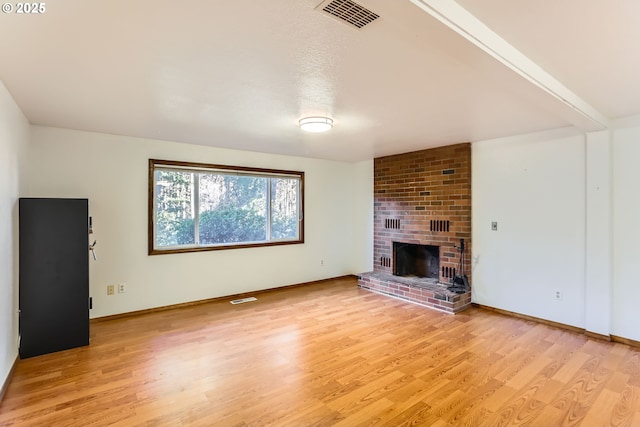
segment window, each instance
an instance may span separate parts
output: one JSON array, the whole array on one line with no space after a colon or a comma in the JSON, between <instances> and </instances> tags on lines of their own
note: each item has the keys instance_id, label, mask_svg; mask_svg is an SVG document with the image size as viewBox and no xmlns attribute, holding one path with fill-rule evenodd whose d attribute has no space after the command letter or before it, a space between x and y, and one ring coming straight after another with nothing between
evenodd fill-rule
<instances>
[{"instance_id":1,"label":"window","mask_svg":"<svg viewBox=\"0 0 640 427\"><path fill-rule=\"evenodd\" d=\"M149 164L149 254L160 254L246 247L304 243L303 201L304 172L249 168L150 159Z\"/></svg>"}]
</instances>

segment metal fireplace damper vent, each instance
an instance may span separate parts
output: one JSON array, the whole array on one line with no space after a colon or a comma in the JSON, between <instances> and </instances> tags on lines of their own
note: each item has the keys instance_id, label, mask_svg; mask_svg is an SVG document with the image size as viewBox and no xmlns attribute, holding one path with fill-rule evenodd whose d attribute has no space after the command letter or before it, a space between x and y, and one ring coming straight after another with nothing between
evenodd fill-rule
<instances>
[{"instance_id":1,"label":"metal fireplace damper vent","mask_svg":"<svg viewBox=\"0 0 640 427\"><path fill-rule=\"evenodd\" d=\"M314 9L323 12L329 16L334 17L358 29L360 29L379 18L380 16L351 0L325 0Z\"/></svg>"}]
</instances>

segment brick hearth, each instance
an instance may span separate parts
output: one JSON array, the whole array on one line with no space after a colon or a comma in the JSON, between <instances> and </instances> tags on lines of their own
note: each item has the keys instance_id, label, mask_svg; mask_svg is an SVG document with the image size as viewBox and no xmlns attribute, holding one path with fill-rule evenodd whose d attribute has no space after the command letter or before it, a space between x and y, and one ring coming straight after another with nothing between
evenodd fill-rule
<instances>
[{"instance_id":1,"label":"brick hearth","mask_svg":"<svg viewBox=\"0 0 640 427\"><path fill-rule=\"evenodd\" d=\"M360 275L359 280L359 287L379 293L392 296L406 300L432 308L455 314L469 307L471 303L471 293L457 294L447 290L447 285L441 284L425 279L405 278L392 275L387 273L370 272Z\"/></svg>"},{"instance_id":2,"label":"brick hearth","mask_svg":"<svg viewBox=\"0 0 640 427\"><path fill-rule=\"evenodd\" d=\"M471 285L470 259L471 249L471 145L466 143L398 155L376 158L374 162L374 272L362 273L359 287L405 299L449 312L458 312L470 305L470 293L459 295L446 290L446 286L459 271L459 252L455 247L463 238L465 242L465 263L464 272L468 277ZM439 277L428 282L424 279L394 276L393 242L435 246L439 247Z\"/></svg>"}]
</instances>

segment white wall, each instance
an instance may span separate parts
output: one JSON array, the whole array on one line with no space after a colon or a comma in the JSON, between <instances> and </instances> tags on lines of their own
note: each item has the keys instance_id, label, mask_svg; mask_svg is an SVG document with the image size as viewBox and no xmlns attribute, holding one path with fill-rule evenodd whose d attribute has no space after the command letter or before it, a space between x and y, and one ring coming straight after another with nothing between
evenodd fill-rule
<instances>
[{"instance_id":1,"label":"white wall","mask_svg":"<svg viewBox=\"0 0 640 427\"><path fill-rule=\"evenodd\" d=\"M33 126L29 157L30 171L27 195L33 197L89 197L97 247L98 262L91 262L91 294L95 305L90 316L96 317L286 285L357 273L370 269L371 257L367 257L372 245L371 231L365 226L354 224L354 217L372 216L372 207L366 207L367 197L353 199L354 195L373 184L370 162L355 164L266 154L53 128ZM148 158L165 159L305 171L305 244L151 256L147 255ZM127 283L127 293L106 296L106 285Z\"/></svg>"},{"instance_id":2,"label":"white wall","mask_svg":"<svg viewBox=\"0 0 640 427\"><path fill-rule=\"evenodd\" d=\"M473 302L578 327L584 327L585 276L585 136L571 129L519 136L479 142L472 145L472 173L473 285ZM562 300L554 300L555 290L562 291ZM491 231L491 221L498 221L498 231Z\"/></svg>"},{"instance_id":3,"label":"white wall","mask_svg":"<svg viewBox=\"0 0 640 427\"><path fill-rule=\"evenodd\" d=\"M613 133L613 256L612 334L618 336L640 341L640 311L639 307L640 297L640 133L640 116L616 122Z\"/></svg>"},{"instance_id":4,"label":"white wall","mask_svg":"<svg viewBox=\"0 0 640 427\"><path fill-rule=\"evenodd\" d=\"M473 300L478 303L583 328L588 331L640 341L638 302L640 298L640 243L640 116L617 120L612 129L583 135L568 129L473 143L473 241L474 275ZM554 290L561 290L564 296L560 302L553 299ZM499 221L499 231L491 231L490 221Z\"/></svg>"},{"instance_id":5,"label":"white wall","mask_svg":"<svg viewBox=\"0 0 640 427\"><path fill-rule=\"evenodd\" d=\"M372 271L373 269L373 252L374 205L374 164L373 160L369 160L353 164L355 177L352 198L354 206L351 220L353 225L354 235L354 239L358 239L361 241L356 242L359 249L353 252L353 266L351 270L357 274Z\"/></svg>"},{"instance_id":6,"label":"white wall","mask_svg":"<svg viewBox=\"0 0 640 427\"><path fill-rule=\"evenodd\" d=\"M18 353L18 314L18 199L24 171L23 155L29 140L29 125L25 117L8 92L2 82L0 82L0 386L4 383Z\"/></svg>"},{"instance_id":7,"label":"white wall","mask_svg":"<svg viewBox=\"0 0 640 427\"><path fill-rule=\"evenodd\" d=\"M588 331L607 336L611 332L612 258L612 185L611 132L606 130L586 134L586 208L585 217L586 221L585 286L585 321L584 328Z\"/></svg>"}]
</instances>

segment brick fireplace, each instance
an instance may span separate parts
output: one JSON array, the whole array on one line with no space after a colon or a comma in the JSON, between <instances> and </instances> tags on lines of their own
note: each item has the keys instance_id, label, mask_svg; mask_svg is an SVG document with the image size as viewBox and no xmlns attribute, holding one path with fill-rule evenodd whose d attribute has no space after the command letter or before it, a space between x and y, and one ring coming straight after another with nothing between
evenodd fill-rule
<instances>
[{"instance_id":1,"label":"brick fireplace","mask_svg":"<svg viewBox=\"0 0 640 427\"><path fill-rule=\"evenodd\" d=\"M458 312L470 306L471 293L457 294L446 289L460 270L460 253L456 246L460 247L460 239L464 239L464 274L471 280L470 256L471 250L471 147L469 143L453 145L374 159L374 271L360 275L359 286L377 292L390 295L448 312Z\"/></svg>"}]
</instances>

